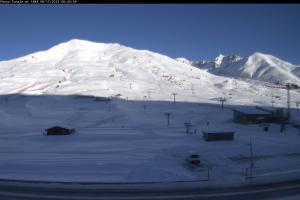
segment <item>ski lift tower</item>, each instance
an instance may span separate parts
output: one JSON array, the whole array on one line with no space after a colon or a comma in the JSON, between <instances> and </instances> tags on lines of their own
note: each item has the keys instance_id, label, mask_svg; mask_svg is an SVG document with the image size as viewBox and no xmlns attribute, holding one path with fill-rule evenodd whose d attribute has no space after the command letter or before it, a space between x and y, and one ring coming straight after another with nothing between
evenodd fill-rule
<instances>
[{"instance_id":1,"label":"ski lift tower","mask_svg":"<svg viewBox=\"0 0 300 200\"><path fill-rule=\"evenodd\" d=\"M290 90L295 90L300 89L300 86L299 86L295 84L286 83L287 95L287 115L288 121L289 123L291 118L290 103Z\"/></svg>"},{"instance_id":2,"label":"ski lift tower","mask_svg":"<svg viewBox=\"0 0 300 200\"><path fill-rule=\"evenodd\" d=\"M222 111L224 106L223 105L225 101L226 103L227 99L225 97L222 97L218 100L222 103L221 104Z\"/></svg>"},{"instance_id":3,"label":"ski lift tower","mask_svg":"<svg viewBox=\"0 0 300 200\"><path fill-rule=\"evenodd\" d=\"M290 94L290 90L296 90L300 89L300 86L299 86L295 84L290 83L286 83L285 85L280 84L277 86L273 88L286 89L287 91L287 112L286 114L288 122L290 122L291 118L291 114L290 103L291 99Z\"/></svg>"},{"instance_id":4,"label":"ski lift tower","mask_svg":"<svg viewBox=\"0 0 300 200\"><path fill-rule=\"evenodd\" d=\"M173 103L177 102L176 101L176 97L177 93L173 92L175 93L172 93L173 97Z\"/></svg>"}]
</instances>

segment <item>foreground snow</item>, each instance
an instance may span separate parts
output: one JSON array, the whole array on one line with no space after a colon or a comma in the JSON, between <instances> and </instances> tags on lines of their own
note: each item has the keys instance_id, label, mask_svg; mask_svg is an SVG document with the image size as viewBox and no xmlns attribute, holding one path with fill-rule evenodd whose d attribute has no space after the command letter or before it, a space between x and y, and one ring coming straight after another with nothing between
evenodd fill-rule
<instances>
[{"instance_id":1,"label":"foreground snow","mask_svg":"<svg viewBox=\"0 0 300 200\"><path fill-rule=\"evenodd\" d=\"M1 101L1 111L0 162L1 178L32 180L97 182L145 182L188 181L206 180L208 167L210 171L210 181L202 183L212 185L236 185L245 183L245 169L250 166L249 151L249 140L252 139L255 160L254 177L259 183L262 179L267 181L295 178L300 177L300 153L299 149L300 137L297 129L290 127L282 134L278 125L271 125L269 132L264 132L262 128L256 125L241 125L232 123L232 111L228 109L221 110L220 105L198 103L146 101L132 101L114 100L110 103L95 101L93 97L73 96L26 96L14 95L5 104L4 97ZM207 142L202 139L202 130L216 129L231 130L236 132L234 141L212 142ZM42 134L44 129L55 125L60 125L75 128L77 133L67 136L46 136ZM192 152L199 153L202 163L199 171L189 169L185 163L185 158ZM192 123L192 134L186 135L183 123L189 119ZM167 120L164 112L171 112L171 126L167 128ZM299 110L293 110L293 116L299 115ZM282 171L286 173L282 177Z\"/></svg>"}]
</instances>

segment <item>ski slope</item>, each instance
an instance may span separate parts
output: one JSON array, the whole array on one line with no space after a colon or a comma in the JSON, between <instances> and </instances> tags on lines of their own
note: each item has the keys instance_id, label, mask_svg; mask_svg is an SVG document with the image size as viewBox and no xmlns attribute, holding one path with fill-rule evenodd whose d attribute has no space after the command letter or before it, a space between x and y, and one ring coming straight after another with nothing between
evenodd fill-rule
<instances>
[{"instance_id":1,"label":"ski slope","mask_svg":"<svg viewBox=\"0 0 300 200\"><path fill-rule=\"evenodd\" d=\"M214 75L204 70L197 68L185 63L181 63L169 57L145 50L138 50L117 44L111 44L97 43L75 39L64 43L59 44L47 50L35 53L9 61L4 61L0 62L0 94L63 95L78 94L100 96L117 96L124 99L137 100L164 100L169 101L172 97L172 93L176 93L178 101L201 102L211 102L211 99L225 96L231 99L233 104L252 104L254 100L257 102L270 101L270 89L265 87L265 82L243 80ZM277 105L282 105L280 101Z\"/></svg>"},{"instance_id":2,"label":"ski slope","mask_svg":"<svg viewBox=\"0 0 300 200\"><path fill-rule=\"evenodd\" d=\"M289 126L284 133L280 133L280 125L271 124L269 132L264 132L262 127L255 125L244 125L232 123L232 111L228 108L221 110L220 105L210 104L179 102L175 103L163 101L137 101L115 100L109 103L96 101L93 97L73 96L25 96L16 95L10 96L7 104L1 99L1 109L0 162L1 178L23 180L65 181L96 182L155 182L207 180L207 169L210 169L210 181L201 181L204 185L219 186L246 184L245 173L250 164L249 142L251 137L255 163L254 174L258 183L265 180L276 181L296 178L300 176L299 131L295 128ZM202 131L213 130L235 130L235 137L234 141L212 142L207 142L202 139ZM66 136L43 136L43 130L56 125L77 129L74 134ZM185 159L191 152L200 154L202 164L198 170L192 170L185 164ZM192 125L191 133L187 135L184 125L184 121L191 121ZM170 126L167 126L166 112L171 112ZM293 116L299 115L299 110L293 110Z\"/></svg>"},{"instance_id":3,"label":"ski slope","mask_svg":"<svg viewBox=\"0 0 300 200\"><path fill-rule=\"evenodd\" d=\"M289 126L284 133L280 133L280 125L272 124L269 132L264 132L262 127L255 125L241 125L232 122L232 111L228 108L254 106L271 106L271 101L275 107L286 107L286 90L274 88L272 84L259 80L247 80L211 74L209 71L195 67L187 63L181 63L169 57L145 50L138 50L118 44L105 44L75 39L58 45L46 50L12 60L0 62L0 108L1 120L0 143L0 178L32 180L96 182L113 182L190 181L207 179L207 170L210 170L211 180L202 182L211 186L238 185L245 183L245 171L249 164L249 142L251 137L254 147L256 181L261 182L261 177L268 173L274 173L268 181L281 180L285 178L299 178L300 161L299 156L299 134L297 129ZM215 129L236 131L235 141L210 143L202 140L202 131ZM76 132L72 135L54 137L42 135L43 130L56 125L75 128ZM186 166L185 159L192 152L199 153L203 163L199 170L191 170ZM298 121L300 116L295 103L300 97L299 91L291 91L292 120ZM115 97L111 102L102 102L94 100L96 96ZM186 135L184 124L188 120L193 124L191 134ZM219 97L226 97L225 110L220 109ZM167 126L165 112L171 112L171 126ZM279 175L282 171L291 172L283 177ZM176 96L176 103L173 103L173 92Z\"/></svg>"}]
</instances>

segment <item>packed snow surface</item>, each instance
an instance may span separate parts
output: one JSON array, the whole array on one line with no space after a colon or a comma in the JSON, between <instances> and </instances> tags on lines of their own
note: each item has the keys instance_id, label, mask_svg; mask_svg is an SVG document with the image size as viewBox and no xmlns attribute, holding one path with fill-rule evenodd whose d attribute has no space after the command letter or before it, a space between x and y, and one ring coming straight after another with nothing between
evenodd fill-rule
<instances>
[{"instance_id":1,"label":"packed snow surface","mask_svg":"<svg viewBox=\"0 0 300 200\"><path fill-rule=\"evenodd\" d=\"M250 151L249 144L251 139L253 145L254 167L254 181L267 178L271 180L279 180L283 178L296 178L300 176L300 170L299 133L297 129L290 126L281 134L279 125L272 124L267 133L259 125L248 125L236 124L232 122L232 111L226 107L223 111L219 105L211 104L157 101L137 101L115 100L108 102L96 101L94 97L82 96L27 96L13 95L1 100L1 109L0 162L1 178L29 180L66 181L95 182L142 182L199 181L212 186L237 185L246 183L245 174L250 165ZM233 141L206 142L202 137L202 131L214 131L217 130L227 130L235 132L235 137ZM63 136L49 136L43 135L44 129L58 125L76 129L74 134ZM189 168L185 160L192 153L200 154L201 166L197 169ZM184 122L189 121L193 124L190 133L186 134ZM171 112L170 126L167 125L166 112ZM207 179L207 169L210 169L210 181L202 181ZM293 110L293 116L299 115L298 110Z\"/></svg>"},{"instance_id":2,"label":"packed snow surface","mask_svg":"<svg viewBox=\"0 0 300 200\"><path fill-rule=\"evenodd\" d=\"M285 107L287 101L286 90L280 86L258 80L246 80L214 75L208 71L192 66L184 60L179 61L147 50L138 50L117 44L104 44L78 40L73 40L56 46L48 50L35 53L13 60L0 62L0 111L1 117L0 146L0 178L35 180L68 181L125 182L176 181L206 180L210 169L210 181L204 182L213 185L240 184L245 181L245 172L249 165L249 143L251 138L253 148L256 180L267 177L271 180L282 178L284 171L286 179L299 177L300 162L299 133L295 127L288 126L282 134L279 125L272 123L267 133L259 125L249 125L235 124L232 120L233 114L231 108L252 107L256 105L264 107ZM254 77L269 77L252 65L262 61L275 68L280 61L260 54L245 59L234 57L229 59L232 65L241 62L245 63L241 73ZM234 141L207 142L202 139L202 131L215 129L235 131ZM57 125L76 129L75 133L67 136L43 136L44 129ZM199 153L202 165L197 169L191 169L186 164L185 159L191 152ZM292 120L299 123L299 111L295 105L300 96L299 91L291 90ZM279 68L285 72L298 70L284 62L286 68ZM114 97L112 101L96 101L96 97ZM185 122L191 122L192 126L189 134L186 135ZM226 99L225 108L221 110L220 101L221 97ZM166 112L171 112L169 127L167 123ZM218 70L227 68L220 63Z\"/></svg>"}]
</instances>

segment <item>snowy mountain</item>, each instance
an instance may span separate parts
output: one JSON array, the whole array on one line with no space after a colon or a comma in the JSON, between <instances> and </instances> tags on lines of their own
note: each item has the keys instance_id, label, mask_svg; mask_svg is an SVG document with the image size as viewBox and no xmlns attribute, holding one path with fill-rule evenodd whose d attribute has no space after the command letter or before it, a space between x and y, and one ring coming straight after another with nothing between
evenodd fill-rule
<instances>
[{"instance_id":1,"label":"snowy mountain","mask_svg":"<svg viewBox=\"0 0 300 200\"><path fill-rule=\"evenodd\" d=\"M215 62L209 61L189 61L188 59L184 58L176 58L177 59L174 59L180 63L182 63L194 66L201 69L208 69L215 68L215 64L216 66Z\"/></svg>"},{"instance_id":2,"label":"snowy mountain","mask_svg":"<svg viewBox=\"0 0 300 200\"><path fill-rule=\"evenodd\" d=\"M216 95L219 89L215 87L211 80L219 78L204 71L184 63L180 63L169 57L145 50L138 50L117 44L105 44L75 39L73 40L59 44L45 51L42 51L12 60L0 62L0 94L16 93L35 94L79 94L105 96L118 96L122 98L138 99L142 99L151 97L159 100L170 99L171 93L180 93L183 95L191 95L191 87L196 90L198 86L207 86L203 91L209 94Z\"/></svg>"},{"instance_id":3,"label":"snowy mountain","mask_svg":"<svg viewBox=\"0 0 300 200\"><path fill-rule=\"evenodd\" d=\"M245 58L243 58L237 55L233 55L225 56L221 54L216 57L215 61L201 61L196 62L194 61L189 61L191 65L198 67L202 69L207 69L211 73L216 75L220 75L238 78L251 79L274 83L275 82L285 83L288 82L298 84L300 83L300 69L296 66L282 60L271 55L259 53L255 53Z\"/></svg>"},{"instance_id":4,"label":"snowy mountain","mask_svg":"<svg viewBox=\"0 0 300 200\"><path fill-rule=\"evenodd\" d=\"M221 54L217 57L216 56L215 63L215 68L217 68L227 66L238 61L242 59L241 57L237 55L233 55L225 56Z\"/></svg>"},{"instance_id":5,"label":"snowy mountain","mask_svg":"<svg viewBox=\"0 0 300 200\"><path fill-rule=\"evenodd\" d=\"M264 63L266 59L260 54L245 59L235 56L218 58L219 63L211 62L197 63L208 68L213 65L212 69L208 70L192 66L195 62L190 62L184 59L177 60L148 50L138 50L115 43L107 44L74 39L57 45L47 50L34 53L12 60L0 62L0 94L10 94L53 95L67 95L74 94L100 96L116 96L120 98L132 100L158 100L168 101L173 100L173 93L177 94L176 100L181 101L206 102L215 103L218 97L225 96L231 99L228 103L235 104L264 104L268 102L265 97L271 94L262 81L254 82L250 80L240 80L212 74L228 74L235 77L250 77L259 79L268 77L265 73L259 74L262 69L256 67L256 63ZM276 65L284 63L273 59L265 65L269 68L282 69ZM280 72L288 74L282 78L290 78L288 71L293 66L287 65ZM282 76L279 74L271 71L273 75ZM231 98L236 95L240 98ZM294 75L295 80L299 79Z\"/></svg>"},{"instance_id":6,"label":"snowy mountain","mask_svg":"<svg viewBox=\"0 0 300 200\"><path fill-rule=\"evenodd\" d=\"M282 83L289 82L299 84L300 82L299 78L294 75L292 71L297 67L287 62L281 60L271 55L264 54L260 53L255 53L250 56L246 58L242 59L237 58L224 57L218 69L212 71L213 73L220 74L229 75L229 76L245 78L254 79L269 82L284 82Z\"/></svg>"}]
</instances>

